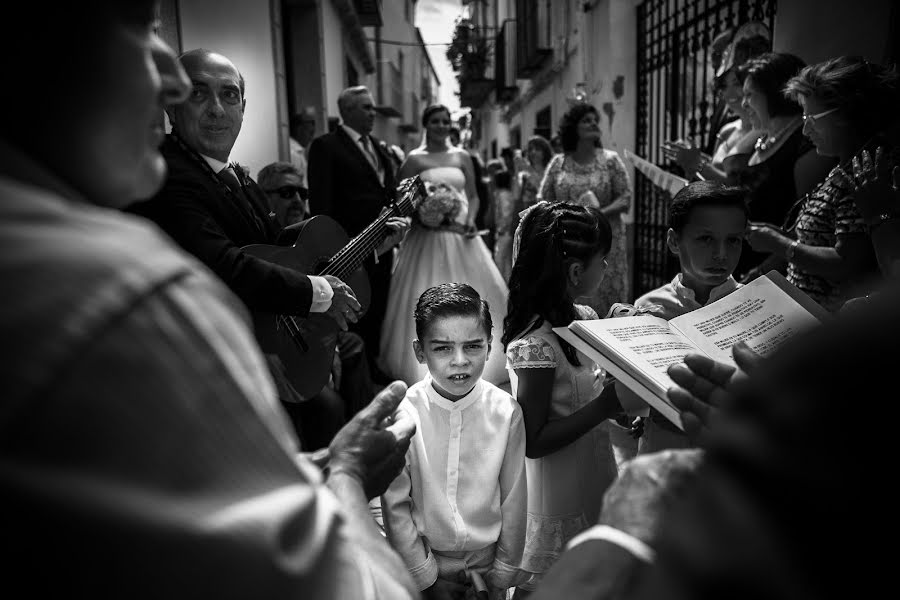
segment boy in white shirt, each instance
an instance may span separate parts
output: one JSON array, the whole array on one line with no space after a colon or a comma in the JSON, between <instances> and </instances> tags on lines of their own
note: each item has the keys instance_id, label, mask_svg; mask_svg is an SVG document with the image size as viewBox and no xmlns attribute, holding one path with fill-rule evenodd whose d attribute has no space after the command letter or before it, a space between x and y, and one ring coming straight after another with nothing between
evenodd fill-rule
<instances>
[{"instance_id":1,"label":"boy in white shirt","mask_svg":"<svg viewBox=\"0 0 900 600\"><path fill-rule=\"evenodd\" d=\"M388 539L404 560L414 580L426 598L450 598L462 593L469 584L479 589L485 582L490 598L503 598L506 590L526 580L529 574L518 569L524 548L527 500L525 465L525 434L521 408L512 396L481 378L492 340L492 323L488 305L470 285L448 282L428 289L419 297L415 312L417 339L412 343L417 360L429 367L425 378L411 387L397 410L409 413L418 427L406 455L406 466L382 497L385 528Z\"/></svg>"},{"instance_id":2,"label":"boy in white shirt","mask_svg":"<svg viewBox=\"0 0 900 600\"><path fill-rule=\"evenodd\" d=\"M636 300L635 307L650 308L655 315L668 320L698 309L731 293L741 285L732 276L740 258L749 216L746 190L710 181L698 181L685 186L673 198L668 211L667 247L678 257L681 269L671 282L647 293ZM689 447L690 443L686 436L657 411L651 410L639 442L638 453L645 454L667 449Z\"/></svg>"}]
</instances>

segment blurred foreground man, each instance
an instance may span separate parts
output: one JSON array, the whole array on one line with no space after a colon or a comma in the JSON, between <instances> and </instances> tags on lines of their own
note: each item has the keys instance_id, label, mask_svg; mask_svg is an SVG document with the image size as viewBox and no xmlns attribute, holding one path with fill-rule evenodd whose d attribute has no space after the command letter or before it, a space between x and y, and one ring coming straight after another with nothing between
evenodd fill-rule
<instances>
[{"instance_id":1,"label":"blurred foreground man","mask_svg":"<svg viewBox=\"0 0 900 600\"><path fill-rule=\"evenodd\" d=\"M366 500L382 492L402 466L412 427L388 421L405 388L395 383L339 432L330 447L329 477L324 484L318 470L296 452L296 440L283 415L242 305L207 269L177 249L149 223L114 210L156 193L165 178L165 163L157 148L163 139L162 109L185 98L190 85L171 51L153 33L156 2L97 0L83 3L58 2L21 4L17 25L0 38L5 74L28 92L10 95L0 118L0 272L4 292L0 320L1 375L4 388L0 426L0 530L9 549L3 583L32 597L56 596L152 598L403 598L415 595L403 565L387 545L370 518Z\"/></svg>"}]
</instances>

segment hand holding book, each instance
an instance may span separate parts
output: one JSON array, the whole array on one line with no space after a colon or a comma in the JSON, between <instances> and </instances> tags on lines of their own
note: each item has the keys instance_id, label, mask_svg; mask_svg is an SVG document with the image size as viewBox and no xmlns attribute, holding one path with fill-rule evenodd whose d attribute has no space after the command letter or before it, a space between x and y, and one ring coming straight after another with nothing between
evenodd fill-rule
<instances>
[{"instance_id":1,"label":"hand holding book","mask_svg":"<svg viewBox=\"0 0 900 600\"><path fill-rule=\"evenodd\" d=\"M702 444L708 440L711 432L722 429L720 409L726 409L733 404L734 398L750 385L748 375L752 374L763 359L743 342L739 342L731 348L736 365L721 363L701 354L688 354L682 363L670 366L667 372L675 384L667 390L667 397L679 411L685 432L694 444Z\"/></svg>"},{"instance_id":2,"label":"hand holding book","mask_svg":"<svg viewBox=\"0 0 900 600\"><path fill-rule=\"evenodd\" d=\"M666 392L673 382L667 371L673 365L681 364L687 354L697 354L734 367L731 348L742 340L758 355L767 356L796 334L814 327L828 317L828 313L774 270L717 301L668 321L659 317L647 315L573 322L567 327L553 329L557 334L603 367L676 425L682 427L679 411L667 397Z\"/></svg>"}]
</instances>

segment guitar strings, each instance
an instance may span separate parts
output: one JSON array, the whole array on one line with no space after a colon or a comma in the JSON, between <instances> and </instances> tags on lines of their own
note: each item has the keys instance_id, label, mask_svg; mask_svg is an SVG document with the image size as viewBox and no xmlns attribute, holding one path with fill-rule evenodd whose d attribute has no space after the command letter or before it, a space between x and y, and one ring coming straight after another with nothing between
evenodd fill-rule
<instances>
[{"instance_id":1,"label":"guitar strings","mask_svg":"<svg viewBox=\"0 0 900 600\"><path fill-rule=\"evenodd\" d=\"M385 213L369 226L337 254L321 274L331 274L337 276L346 275L355 271L370 252L387 237L386 232L381 228L386 221L393 216L393 213ZM362 244L359 251L351 254L351 247L355 244Z\"/></svg>"},{"instance_id":2,"label":"guitar strings","mask_svg":"<svg viewBox=\"0 0 900 600\"><path fill-rule=\"evenodd\" d=\"M366 256L386 237L386 233L380 228L393 214L392 212L383 214L371 224L359 235L336 254L320 275L332 274L341 278L354 271L359 267ZM295 345L302 350L305 350L299 325L294 315L278 315L278 321L283 324ZM410 188L415 188L416 192L421 194L424 187L419 179L417 178L405 187L401 198L394 206L401 209L412 208L411 193ZM355 243L362 243L363 251L350 255L351 247ZM380 234L385 235L379 239ZM399 214L404 214L402 209Z\"/></svg>"},{"instance_id":3,"label":"guitar strings","mask_svg":"<svg viewBox=\"0 0 900 600\"><path fill-rule=\"evenodd\" d=\"M377 231L392 214L386 213L377 219L335 256L323 274L334 274L339 272L345 275L344 270L350 272L355 271L362 262L365 256L377 246L384 238L378 239L379 234L386 233L382 230ZM405 209L408 204L411 209L413 204L410 199L411 188L415 188L419 194L424 187L419 180L412 180L407 185L401 186L403 191L401 198L396 204L397 208ZM349 256L353 243L366 239L364 246L365 251L358 254ZM401 210L401 215L405 211Z\"/></svg>"},{"instance_id":4,"label":"guitar strings","mask_svg":"<svg viewBox=\"0 0 900 600\"><path fill-rule=\"evenodd\" d=\"M365 257L387 236L382 226L390 217L394 216L393 213L384 213L334 256L332 260L319 275L331 274L339 277L348 275L357 269L362 263ZM401 198L394 206L400 209L404 209L408 206L412 208L409 188L414 188L418 193L423 186L420 181L413 181L407 186ZM351 254L354 243L361 243L364 250ZM399 213L403 214L404 210Z\"/></svg>"}]
</instances>

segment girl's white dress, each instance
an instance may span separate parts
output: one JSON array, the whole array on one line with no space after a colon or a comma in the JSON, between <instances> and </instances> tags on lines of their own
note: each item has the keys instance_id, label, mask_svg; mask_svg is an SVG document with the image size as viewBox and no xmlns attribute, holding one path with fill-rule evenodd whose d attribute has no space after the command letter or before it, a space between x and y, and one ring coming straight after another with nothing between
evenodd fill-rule
<instances>
[{"instance_id":1,"label":"girl's white dress","mask_svg":"<svg viewBox=\"0 0 900 600\"><path fill-rule=\"evenodd\" d=\"M526 459L528 506L525 547L521 568L535 574L530 581L520 587L532 591L544 574L558 559L569 540L597 522L605 491L617 476L617 469L609 434L609 421L604 421L567 446L541 458ZM554 368L554 379L548 419L553 420L565 417L577 411L598 396L603 388L602 370L584 354L576 351L580 365L572 365L563 352L559 337L553 332L550 323L544 321L540 326L510 342L506 352L513 396L517 394L518 378L514 370L532 368ZM575 305L581 319L593 319L598 317L590 307Z\"/></svg>"},{"instance_id":2,"label":"girl's white dress","mask_svg":"<svg viewBox=\"0 0 900 600\"><path fill-rule=\"evenodd\" d=\"M505 365L505 357L500 340L506 311L508 289L486 245L480 237L468 238L452 231L429 229L415 222L398 250L388 296L388 307L383 325L379 355L380 366L387 374L411 385L425 377L426 367L416 362L411 341L417 338L413 315L419 296L429 287L446 282L458 282L470 284L489 305L493 323L493 340L483 378L498 386L509 380ZM418 174L423 181L442 182L459 191L463 199L462 209L455 219L459 224L465 224L468 212L468 203L465 197L465 174L459 167L431 167Z\"/></svg>"}]
</instances>

